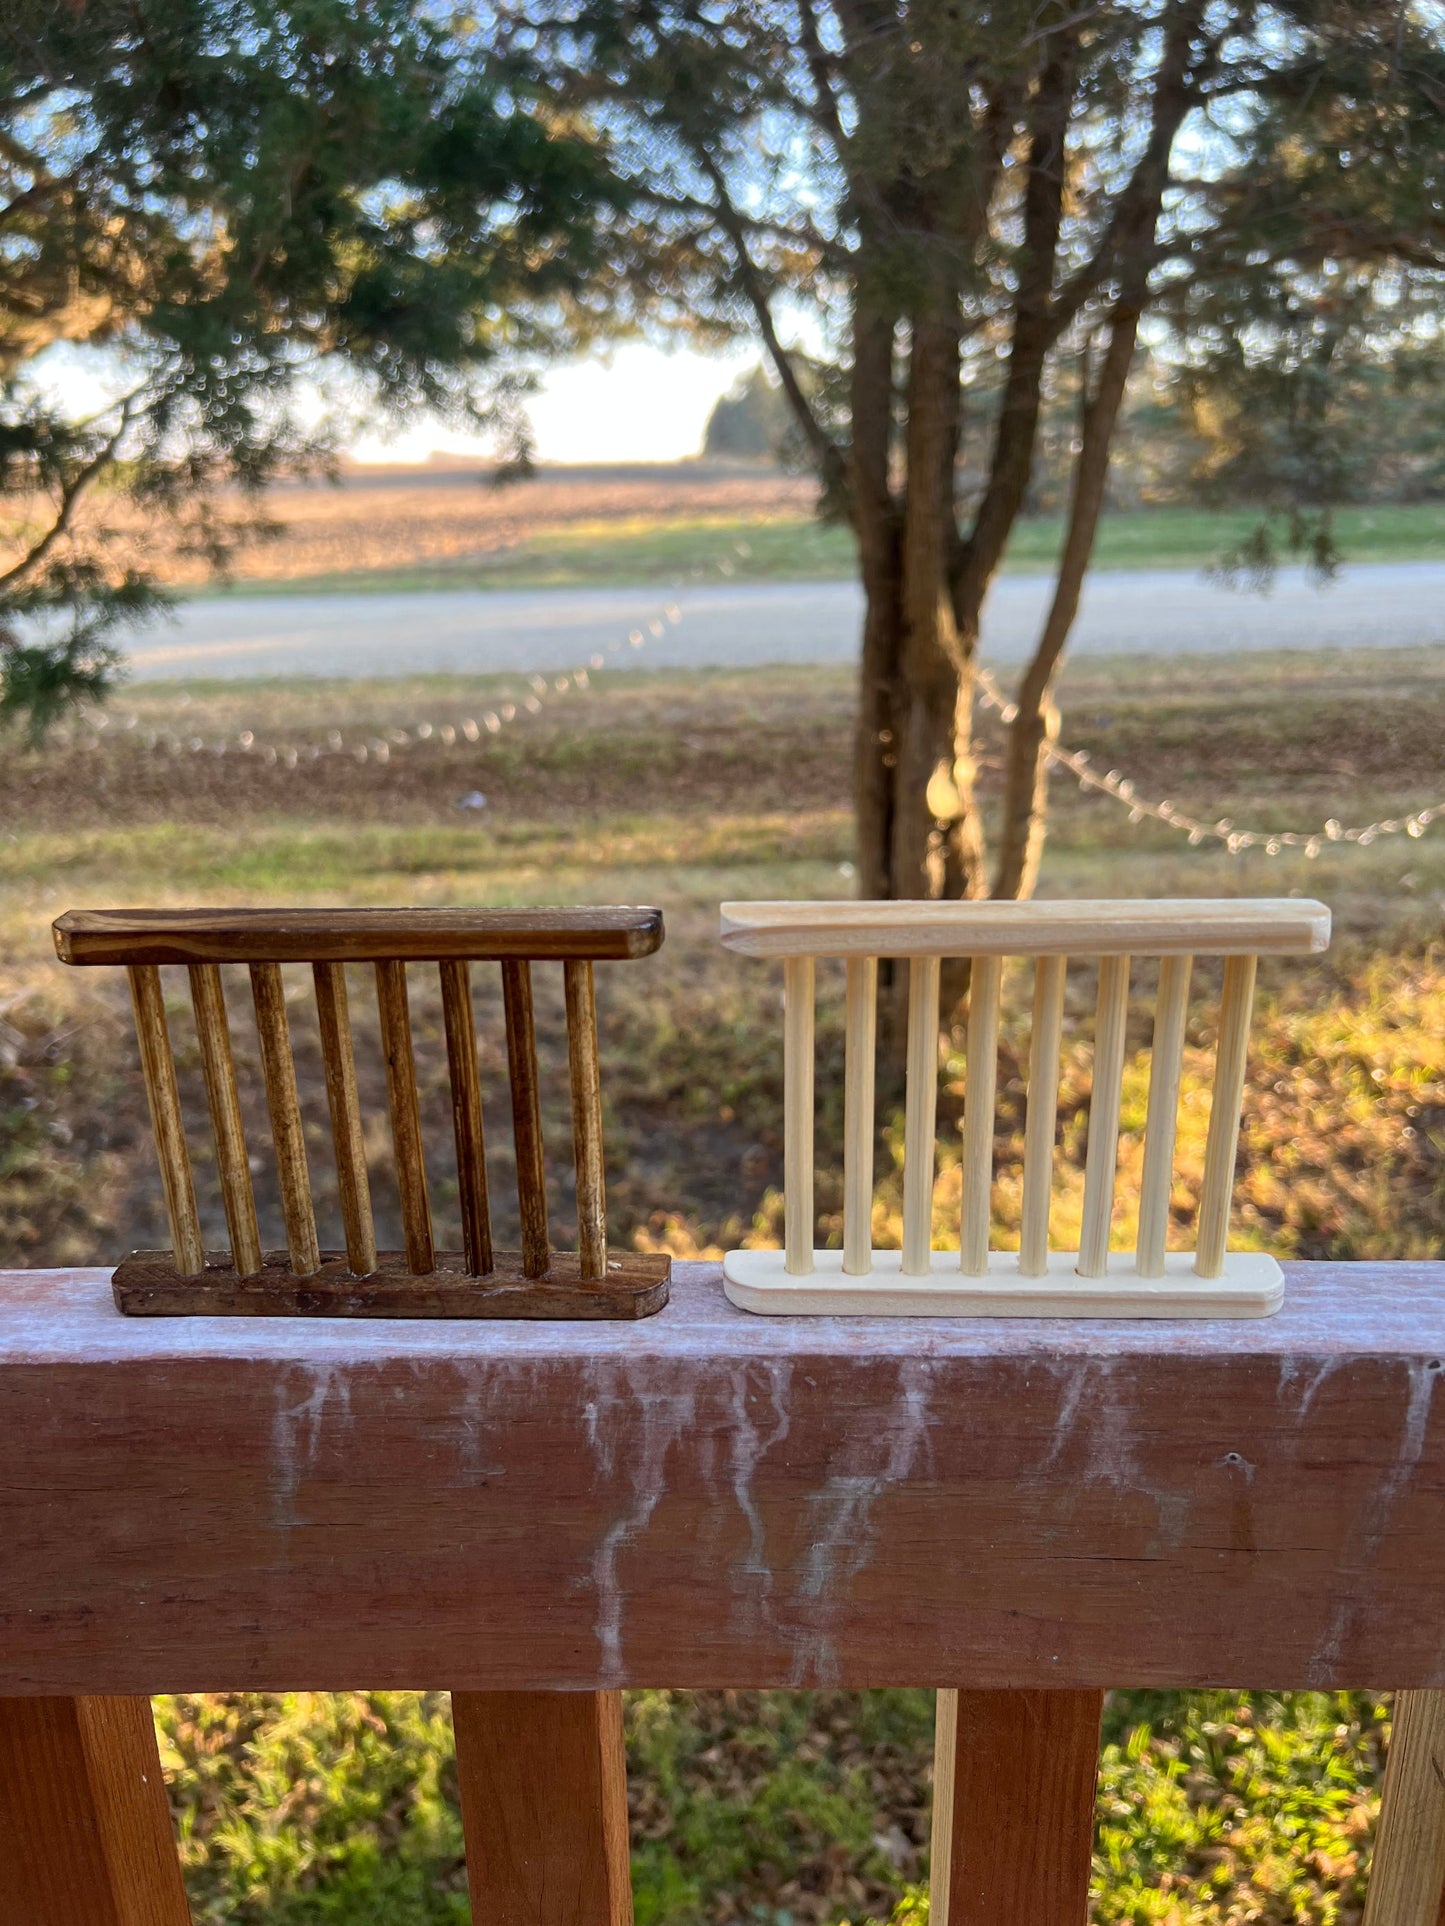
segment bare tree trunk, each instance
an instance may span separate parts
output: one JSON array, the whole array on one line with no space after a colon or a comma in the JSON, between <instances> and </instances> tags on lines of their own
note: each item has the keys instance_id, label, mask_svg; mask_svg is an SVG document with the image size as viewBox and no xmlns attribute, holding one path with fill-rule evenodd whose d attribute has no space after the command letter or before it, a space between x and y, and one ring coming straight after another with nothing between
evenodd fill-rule
<instances>
[{"instance_id":1,"label":"bare tree trunk","mask_svg":"<svg viewBox=\"0 0 1445 1926\"><path fill-rule=\"evenodd\" d=\"M973 839L965 874L967 887L983 889L983 848L973 801L969 739L959 743L959 675L965 664L947 587L947 564L953 536L952 472L958 389L957 294L940 274L913 326L908 385L907 492L903 515L901 608L903 621L892 866L895 894L939 898L945 889L945 854L950 826L963 823ZM964 727L971 730L971 703L963 715Z\"/></svg>"},{"instance_id":2,"label":"bare tree trunk","mask_svg":"<svg viewBox=\"0 0 1445 1926\"><path fill-rule=\"evenodd\" d=\"M1134 353L1139 316L1133 311L1115 315L1096 390L1086 407L1081 449L1073 472L1068 527L1054 593L1037 648L1019 688L1016 715L1010 730L998 867L992 891L995 898L1018 899L1031 896L1036 883L1046 835L1049 751L1059 732L1053 691L1063 652L1076 615L1104 501L1112 440Z\"/></svg>"},{"instance_id":3,"label":"bare tree trunk","mask_svg":"<svg viewBox=\"0 0 1445 1926\"><path fill-rule=\"evenodd\" d=\"M999 898L1022 898L1033 894L1046 836L1049 745L1057 737L1058 720L1052 697L1063 651L1074 622L1104 500L1112 442L1132 362L1151 269L1151 246L1162 204L1173 144L1192 97L1188 77L1194 38L1205 11L1206 0L1184 0L1170 18L1154 90L1149 139L1131 185L1133 191L1116 240L1124 267L1110 319L1110 332L1095 392L1087 404L1081 446L1072 479L1069 523L1052 602L1036 652L1021 684L1009 745L999 863L992 893Z\"/></svg>"},{"instance_id":4,"label":"bare tree trunk","mask_svg":"<svg viewBox=\"0 0 1445 1926\"><path fill-rule=\"evenodd\" d=\"M897 764L895 698L899 675L900 613L900 549L898 516L890 485L895 317L888 302L865 296L861 291L855 319L851 390L853 431L850 452L851 508L865 598L865 612L855 750L858 891L867 900L893 895L891 865Z\"/></svg>"}]
</instances>

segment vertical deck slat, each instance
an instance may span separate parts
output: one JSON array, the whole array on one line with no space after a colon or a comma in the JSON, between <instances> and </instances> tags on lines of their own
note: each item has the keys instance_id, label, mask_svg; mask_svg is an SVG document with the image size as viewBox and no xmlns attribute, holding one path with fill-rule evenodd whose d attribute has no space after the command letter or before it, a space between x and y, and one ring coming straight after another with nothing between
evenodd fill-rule
<instances>
[{"instance_id":1,"label":"vertical deck slat","mask_svg":"<svg viewBox=\"0 0 1445 1926\"><path fill-rule=\"evenodd\" d=\"M217 1156L217 1164L235 1271L251 1276L262 1269L262 1254L221 974L216 964L191 964L188 974Z\"/></svg>"},{"instance_id":2,"label":"vertical deck slat","mask_svg":"<svg viewBox=\"0 0 1445 1926\"><path fill-rule=\"evenodd\" d=\"M292 1274L299 1276L313 1275L320 1267L320 1257L281 969L276 963L251 963L250 972L265 1086Z\"/></svg>"},{"instance_id":3,"label":"vertical deck slat","mask_svg":"<svg viewBox=\"0 0 1445 1926\"><path fill-rule=\"evenodd\" d=\"M872 1271L872 1209L874 1182L875 1095L878 962L875 957L850 957L846 964L845 1041L844 1273L865 1276Z\"/></svg>"},{"instance_id":4,"label":"vertical deck slat","mask_svg":"<svg viewBox=\"0 0 1445 1926\"><path fill-rule=\"evenodd\" d=\"M1445 1691L1411 1690L1396 1693L1379 1819L1364 1912L1364 1926L1435 1926L1445 1918Z\"/></svg>"},{"instance_id":5,"label":"vertical deck slat","mask_svg":"<svg viewBox=\"0 0 1445 1926\"><path fill-rule=\"evenodd\" d=\"M784 963L784 1228L785 1270L792 1275L808 1275L814 1268L815 1211L814 1196L815 963L813 957L789 957Z\"/></svg>"},{"instance_id":6,"label":"vertical deck slat","mask_svg":"<svg viewBox=\"0 0 1445 1926\"><path fill-rule=\"evenodd\" d=\"M1053 1180L1061 1044L1067 960L1060 955L1036 958L1027 1090L1019 1268L1024 1276L1041 1276L1046 1273Z\"/></svg>"},{"instance_id":7,"label":"vertical deck slat","mask_svg":"<svg viewBox=\"0 0 1445 1926\"><path fill-rule=\"evenodd\" d=\"M551 1262L530 963L525 960L507 959L501 964L518 1187L524 1273L531 1278L545 1275Z\"/></svg>"},{"instance_id":8,"label":"vertical deck slat","mask_svg":"<svg viewBox=\"0 0 1445 1926\"><path fill-rule=\"evenodd\" d=\"M630 1881L626 1776L620 1692L472 1692L452 1694L458 1780L473 1918L482 1926L631 1926L633 1913Z\"/></svg>"},{"instance_id":9,"label":"vertical deck slat","mask_svg":"<svg viewBox=\"0 0 1445 1926\"><path fill-rule=\"evenodd\" d=\"M377 1268L376 1242L355 1068L344 963L318 962L312 965L328 1102L348 1264L355 1276L370 1276Z\"/></svg>"},{"instance_id":10,"label":"vertical deck slat","mask_svg":"<svg viewBox=\"0 0 1445 1926\"><path fill-rule=\"evenodd\" d=\"M597 1279L605 1275L607 1258L601 1092L593 966L586 960L565 962L564 970L581 1276Z\"/></svg>"},{"instance_id":11,"label":"vertical deck slat","mask_svg":"<svg viewBox=\"0 0 1445 1926\"><path fill-rule=\"evenodd\" d=\"M1192 963L1190 956L1165 956L1160 963L1151 1055L1145 1145L1140 1195L1136 1274L1147 1279L1164 1276L1170 1197L1172 1188L1183 1049Z\"/></svg>"},{"instance_id":12,"label":"vertical deck slat","mask_svg":"<svg viewBox=\"0 0 1445 1926\"><path fill-rule=\"evenodd\" d=\"M952 1740L952 1773L935 1773L932 1926L1086 1926L1102 1701L1098 1691L976 1691L940 1694L939 1722L944 1744ZM940 1776L947 1805L938 1811Z\"/></svg>"},{"instance_id":13,"label":"vertical deck slat","mask_svg":"<svg viewBox=\"0 0 1445 1926\"><path fill-rule=\"evenodd\" d=\"M435 1260L408 1001L405 963L390 958L375 963L382 1046L385 1060L390 1116L408 1268L414 1273L424 1275L433 1271Z\"/></svg>"},{"instance_id":14,"label":"vertical deck slat","mask_svg":"<svg viewBox=\"0 0 1445 1926\"><path fill-rule=\"evenodd\" d=\"M906 1276L927 1276L930 1271L933 1190L936 1164L936 1122L940 981L940 957L926 956L910 958L906 1072L902 1270Z\"/></svg>"},{"instance_id":15,"label":"vertical deck slat","mask_svg":"<svg viewBox=\"0 0 1445 1926\"><path fill-rule=\"evenodd\" d=\"M176 1268L181 1275L196 1276L204 1270L205 1258L171 1048L158 969L152 965L132 965L127 968L141 1064L155 1140Z\"/></svg>"},{"instance_id":16,"label":"vertical deck slat","mask_svg":"<svg viewBox=\"0 0 1445 1926\"><path fill-rule=\"evenodd\" d=\"M0 1926L189 1926L190 1918L162 1773L150 1700L143 1697L37 1697L0 1699Z\"/></svg>"},{"instance_id":17,"label":"vertical deck slat","mask_svg":"<svg viewBox=\"0 0 1445 1926\"><path fill-rule=\"evenodd\" d=\"M465 960L441 960L439 967L447 1050L465 1260L469 1275L486 1276L494 1267L486 1170L484 1132L469 963Z\"/></svg>"},{"instance_id":18,"label":"vertical deck slat","mask_svg":"<svg viewBox=\"0 0 1445 1926\"><path fill-rule=\"evenodd\" d=\"M1105 956L1100 962L1092 1086L1085 1171L1085 1186L1078 1271L1083 1277L1102 1277L1106 1273L1115 1190L1122 1077L1126 1038L1130 962L1128 956Z\"/></svg>"},{"instance_id":19,"label":"vertical deck slat","mask_svg":"<svg viewBox=\"0 0 1445 1926\"><path fill-rule=\"evenodd\" d=\"M1236 956L1225 959L1213 1095L1207 1138L1197 1231L1195 1273L1210 1279L1221 1275L1227 1241L1244 1088L1257 959L1253 956Z\"/></svg>"},{"instance_id":20,"label":"vertical deck slat","mask_svg":"<svg viewBox=\"0 0 1445 1926\"><path fill-rule=\"evenodd\" d=\"M966 1078L962 1160L960 1268L964 1275L983 1276L988 1269L997 1079L998 1038L1002 957L986 956L972 960L966 1051Z\"/></svg>"}]
</instances>

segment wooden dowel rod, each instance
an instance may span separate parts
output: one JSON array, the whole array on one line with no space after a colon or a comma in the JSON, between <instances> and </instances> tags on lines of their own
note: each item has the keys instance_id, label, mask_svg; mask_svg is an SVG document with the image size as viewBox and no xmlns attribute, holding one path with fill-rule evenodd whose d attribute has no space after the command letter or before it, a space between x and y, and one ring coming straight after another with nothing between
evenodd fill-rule
<instances>
[{"instance_id":1,"label":"wooden dowel rod","mask_svg":"<svg viewBox=\"0 0 1445 1926\"><path fill-rule=\"evenodd\" d=\"M159 975L156 965L134 965L127 968L141 1063L159 1164L176 1268L180 1275L197 1276L204 1270L205 1256Z\"/></svg>"},{"instance_id":2,"label":"wooden dowel rod","mask_svg":"<svg viewBox=\"0 0 1445 1926\"><path fill-rule=\"evenodd\" d=\"M981 1276L987 1273L991 1220L999 1016L1002 957L991 955L972 959L966 1049L966 1082L962 1161L960 1268L965 1275Z\"/></svg>"},{"instance_id":3,"label":"wooden dowel rod","mask_svg":"<svg viewBox=\"0 0 1445 1926\"><path fill-rule=\"evenodd\" d=\"M1135 1271L1140 1277L1157 1278L1164 1276L1170 1197L1172 1188L1180 1085L1192 959L1186 955L1161 958L1151 1052L1150 1075Z\"/></svg>"},{"instance_id":4,"label":"wooden dowel rod","mask_svg":"<svg viewBox=\"0 0 1445 1926\"><path fill-rule=\"evenodd\" d=\"M407 1262L413 1274L429 1274L434 1269L435 1261L407 992L405 962L388 958L375 964L381 1034L387 1077L388 1099Z\"/></svg>"},{"instance_id":5,"label":"wooden dowel rod","mask_svg":"<svg viewBox=\"0 0 1445 1926\"><path fill-rule=\"evenodd\" d=\"M1218 1277L1222 1272L1227 1239L1244 1089L1257 960L1253 955L1225 958L1213 1095L1208 1128L1197 1232L1195 1273L1204 1278Z\"/></svg>"},{"instance_id":6,"label":"wooden dowel rod","mask_svg":"<svg viewBox=\"0 0 1445 1926\"><path fill-rule=\"evenodd\" d=\"M444 959L439 968L447 1050L465 1260L469 1275L486 1276L493 1270L493 1258L483 1123L469 963L464 959Z\"/></svg>"},{"instance_id":7,"label":"wooden dowel rod","mask_svg":"<svg viewBox=\"0 0 1445 1926\"><path fill-rule=\"evenodd\" d=\"M1434 1926L1445 1917L1445 1691L1407 1690L1396 1693L1380 1812L1364 1910L1364 1926Z\"/></svg>"},{"instance_id":8,"label":"wooden dowel rod","mask_svg":"<svg viewBox=\"0 0 1445 1926\"><path fill-rule=\"evenodd\" d=\"M505 959L502 963L503 994L515 1146L524 1274L529 1277L545 1276L550 1264L550 1246L530 964L524 959Z\"/></svg>"},{"instance_id":9,"label":"wooden dowel rod","mask_svg":"<svg viewBox=\"0 0 1445 1926\"><path fill-rule=\"evenodd\" d=\"M1100 963L1092 1084L1085 1172L1085 1186L1078 1272L1084 1277L1102 1277L1107 1270L1118 1153L1117 1144L1126 1035L1130 963L1128 956L1105 956Z\"/></svg>"},{"instance_id":10,"label":"wooden dowel rod","mask_svg":"<svg viewBox=\"0 0 1445 1926\"><path fill-rule=\"evenodd\" d=\"M216 964L189 964L188 974L217 1156L218 1169L234 1267L240 1275L253 1275L262 1269L262 1255L252 1183L237 1090L236 1075L220 969Z\"/></svg>"},{"instance_id":11,"label":"wooden dowel rod","mask_svg":"<svg viewBox=\"0 0 1445 1926\"><path fill-rule=\"evenodd\" d=\"M813 957L791 957L785 960L784 1031L784 1226L785 1270L792 1275L807 1275L814 1269L814 1031L815 965Z\"/></svg>"},{"instance_id":12,"label":"wooden dowel rod","mask_svg":"<svg viewBox=\"0 0 1445 1926\"><path fill-rule=\"evenodd\" d=\"M936 1162L936 1123L940 982L940 958L934 955L910 958L906 1074L902 1270L905 1275L926 1277L930 1272L933 1191Z\"/></svg>"},{"instance_id":13,"label":"wooden dowel rod","mask_svg":"<svg viewBox=\"0 0 1445 1926\"><path fill-rule=\"evenodd\" d=\"M843 1270L849 1275L868 1275L872 1269L872 1211L874 1178L875 1078L878 965L876 957L849 957L846 966L845 1051L844 1238Z\"/></svg>"},{"instance_id":14,"label":"wooden dowel rod","mask_svg":"<svg viewBox=\"0 0 1445 1926\"><path fill-rule=\"evenodd\" d=\"M340 1200L349 1268L357 1276L371 1275L377 1268L376 1242L355 1068L344 963L319 961L312 966Z\"/></svg>"},{"instance_id":15,"label":"wooden dowel rod","mask_svg":"<svg viewBox=\"0 0 1445 1926\"><path fill-rule=\"evenodd\" d=\"M1019 1270L1026 1276L1044 1276L1047 1266L1057 1114L1060 1057L1067 959L1061 955L1036 958L1028 1074Z\"/></svg>"},{"instance_id":16,"label":"wooden dowel rod","mask_svg":"<svg viewBox=\"0 0 1445 1926\"><path fill-rule=\"evenodd\" d=\"M253 999L291 1269L296 1276L313 1275L321 1266L281 969L277 963L250 964Z\"/></svg>"},{"instance_id":17,"label":"wooden dowel rod","mask_svg":"<svg viewBox=\"0 0 1445 1926\"><path fill-rule=\"evenodd\" d=\"M579 1238L580 1275L598 1279L606 1274L606 1225L601 1093L593 966L586 960L565 962L564 973Z\"/></svg>"}]
</instances>

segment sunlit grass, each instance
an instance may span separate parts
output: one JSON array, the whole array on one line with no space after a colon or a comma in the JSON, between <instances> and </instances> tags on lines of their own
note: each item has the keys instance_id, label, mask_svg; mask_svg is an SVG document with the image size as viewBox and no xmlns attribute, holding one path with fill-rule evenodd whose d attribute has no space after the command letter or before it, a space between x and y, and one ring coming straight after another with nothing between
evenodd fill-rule
<instances>
[{"instance_id":1,"label":"sunlit grass","mask_svg":"<svg viewBox=\"0 0 1445 1926\"><path fill-rule=\"evenodd\" d=\"M519 589L686 582L692 573L741 581L841 579L856 573L856 556L850 531L795 512L763 516L717 514L635 517L570 523L525 534L504 551L464 553L406 566L355 568L278 580L248 579L239 588L244 593L350 593L371 590L486 588ZM1237 547L1260 522L1253 512L1159 508L1109 513L1101 523L1094 561L1098 569L1203 569ZM1432 503L1340 510L1335 519L1335 539L1347 563L1445 559L1445 506ZM1010 573L1041 574L1054 567L1064 535L1061 516L1036 516L1018 523L1003 566Z\"/></svg>"}]
</instances>

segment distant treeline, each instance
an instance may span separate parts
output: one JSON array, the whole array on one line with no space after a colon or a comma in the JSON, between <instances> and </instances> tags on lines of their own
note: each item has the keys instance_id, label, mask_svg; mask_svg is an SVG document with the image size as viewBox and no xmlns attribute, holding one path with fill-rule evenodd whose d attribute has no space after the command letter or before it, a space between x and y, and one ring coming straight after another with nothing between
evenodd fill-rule
<instances>
[{"instance_id":1,"label":"distant treeline","mask_svg":"<svg viewBox=\"0 0 1445 1926\"><path fill-rule=\"evenodd\" d=\"M1123 509L1164 505L1317 509L1338 506L1445 500L1445 356L1430 346L1332 369L1312 385L1280 382L1276 366L1253 368L1243 359L1228 381L1205 379L1156 355L1140 359L1114 450L1109 482L1109 506ZM780 390L757 364L717 402L707 424L702 451L706 456L764 460L806 467L791 412ZM1046 400L1028 499L1031 513L1063 510L1071 465L1078 448L1081 366L1075 364L1055 372ZM965 391L964 452L958 471L959 494L965 502L981 484L994 396L978 388ZM979 425L971 445L969 417Z\"/></svg>"}]
</instances>

